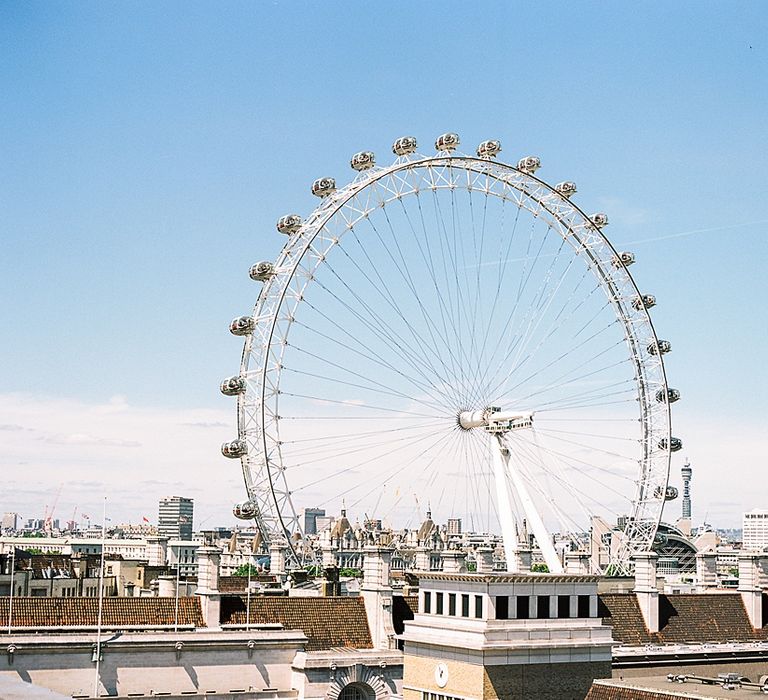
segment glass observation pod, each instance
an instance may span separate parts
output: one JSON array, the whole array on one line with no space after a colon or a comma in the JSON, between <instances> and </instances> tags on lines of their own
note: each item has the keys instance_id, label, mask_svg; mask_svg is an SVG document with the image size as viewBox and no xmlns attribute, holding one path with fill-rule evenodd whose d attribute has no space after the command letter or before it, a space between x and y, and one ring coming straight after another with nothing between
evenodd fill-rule
<instances>
[{"instance_id":1,"label":"glass observation pod","mask_svg":"<svg viewBox=\"0 0 768 700\"><path fill-rule=\"evenodd\" d=\"M654 296L649 294L645 294L635 298L632 303L633 307L638 311L644 308L648 309L656 305L656 300Z\"/></svg>"},{"instance_id":2,"label":"glass observation pod","mask_svg":"<svg viewBox=\"0 0 768 700\"><path fill-rule=\"evenodd\" d=\"M517 165L517 169L528 174L534 174L541 166L541 162L539 158L535 156L527 156L521 159L520 159Z\"/></svg>"},{"instance_id":3,"label":"glass observation pod","mask_svg":"<svg viewBox=\"0 0 768 700\"><path fill-rule=\"evenodd\" d=\"M397 138L392 147L393 153L398 156L402 156L410 154L416 151L417 147L417 141L415 137L409 136Z\"/></svg>"},{"instance_id":4,"label":"glass observation pod","mask_svg":"<svg viewBox=\"0 0 768 700\"><path fill-rule=\"evenodd\" d=\"M564 181L556 185L554 189L559 193L565 197L569 198L577 192L577 187L575 183L568 181Z\"/></svg>"},{"instance_id":5,"label":"glass observation pod","mask_svg":"<svg viewBox=\"0 0 768 700\"><path fill-rule=\"evenodd\" d=\"M672 452L676 452L682 449L683 445L682 440L676 437L671 437L669 443L669 447L667 444L667 439L663 438L659 441L658 445L659 449L668 450Z\"/></svg>"},{"instance_id":6,"label":"glass observation pod","mask_svg":"<svg viewBox=\"0 0 768 700\"><path fill-rule=\"evenodd\" d=\"M483 158L492 158L498 155L502 149L500 141L496 140L488 140L481 142L477 149L477 156Z\"/></svg>"},{"instance_id":7,"label":"glass observation pod","mask_svg":"<svg viewBox=\"0 0 768 700\"><path fill-rule=\"evenodd\" d=\"M222 455L229 458L239 458L247 454L247 443L241 439L237 439L232 441L223 443L221 447Z\"/></svg>"},{"instance_id":8,"label":"glass observation pod","mask_svg":"<svg viewBox=\"0 0 768 700\"><path fill-rule=\"evenodd\" d=\"M365 151L354 154L349 162L352 169L359 172L373 168L375 164L375 157L373 153L369 151Z\"/></svg>"},{"instance_id":9,"label":"glass observation pod","mask_svg":"<svg viewBox=\"0 0 768 700\"><path fill-rule=\"evenodd\" d=\"M677 401L681 398L681 394L679 390L672 388L667 388L666 391L662 389L656 392L655 397L657 402L662 403L667 402L671 404Z\"/></svg>"},{"instance_id":10,"label":"glass observation pod","mask_svg":"<svg viewBox=\"0 0 768 700\"><path fill-rule=\"evenodd\" d=\"M673 486L667 486L665 490L659 487L654 491L654 497L658 499L662 498L662 493L665 501L669 501L677 499L679 495L679 492L677 488Z\"/></svg>"},{"instance_id":11,"label":"glass observation pod","mask_svg":"<svg viewBox=\"0 0 768 700\"><path fill-rule=\"evenodd\" d=\"M612 265L617 268L622 267L627 267L631 265L635 262L635 257L634 253L626 251L622 251L612 258Z\"/></svg>"},{"instance_id":12,"label":"glass observation pod","mask_svg":"<svg viewBox=\"0 0 768 700\"><path fill-rule=\"evenodd\" d=\"M455 133L448 132L438 137L435 142L435 149L438 151L445 151L452 152L459 146L459 136Z\"/></svg>"},{"instance_id":13,"label":"glass observation pod","mask_svg":"<svg viewBox=\"0 0 768 700\"><path fill-rule=\"evenodd\" d=\"M244 336L252 333L255 327L255 323L252 317L248 316L241 316L232 320L229 327L231 333L236 336Z\"/></svg>"},{"instance_id":14,"label":"glass observation pod","mask_svg":"<svg viewBox=\"0 0 768 700\"><path fill-rule=\"evenodd\" d=\"M649 354L655 355L659 353L663 355L669 353L671 350L671 343L666 340L658 340L658 343L653 343L647 346L647 350Z\"/></svg>"},{"instance_id":15,"label":"glass observation pod","mask_svg":"<svg viewBox=\"0 0 768 700\"><path fill-rule=\"evenodd\" d=\"M281 217L278 221L276 225L278 232L287 235L289 235L299 230L302 224L302 220L301 216L294 214L289 214Z\"/></svg>"},{"instance_id":16,"label":"glass observation pod","mask_svg":"<svg viewBox=\"0 0 768 700\"><path fill-rule=\"evenodd\" d=\"M595 228L601 229L609 224L609 220L607 214L600 212L594 214L590 217L591 221Z\"/></svg>"},{"instance_id":17,"label":"glass observation pod","mask_svg":"<svg viewBox=\"0 0 768 700\"><path fill-rule=\"evenodd\" d=\"M275 271L273 263L269 261L260 261L252 266L249 271L249 276L253 281L266 282L274 275Z\"/></svg>"},{"instance_id":18,"label":"glass observation pod","mask_svg":"<svg viewBox=\"0 0 768 700\"><path fill-rule=\"evenodd\" d=\"M326 177L324 178L320 178L314 181L311 188L312 195L323 198L332 194L336 189L336 184L333 178Z\"/></svg>"},{"instance_id":19,"label":"glass observation pod","mask_svg":"<svg viewBox=\"0 0 768 700\"><path fill-rule=\"evenodd\" d=\"M223 380L220 385L220 392L226 396L235 396L243 393L246 389L246 381L244 377L238 376L232 376Z\"/></svg>"},{"instance_id":20,"label":"glass observation pod","mask_svg":"<svg viewBox=\"0 0 768 700\"><path fill-rule=\"evenodd\" d=\"M234 516L239 519L246 520L251 520L257 515L258 511L257 504L249 500L235 504L232 511Z\"/></svg>"}]
</instances>

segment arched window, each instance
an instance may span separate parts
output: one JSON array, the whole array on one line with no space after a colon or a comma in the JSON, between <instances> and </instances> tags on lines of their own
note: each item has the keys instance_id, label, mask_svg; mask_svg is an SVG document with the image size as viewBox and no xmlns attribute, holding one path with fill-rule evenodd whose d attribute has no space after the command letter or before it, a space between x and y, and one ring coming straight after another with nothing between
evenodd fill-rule
<instances>
[{"instance_id":1,"label":"arched window","mask_svg":"<svg viewBox=\"0 0 768 700\"><path fill-rule=\"evenodd\" d=\"M369 685L361 683L352 683L343 688L339 696L339 700L374 700L375 694L373 690Z\"/></svg>"}]
</instances>

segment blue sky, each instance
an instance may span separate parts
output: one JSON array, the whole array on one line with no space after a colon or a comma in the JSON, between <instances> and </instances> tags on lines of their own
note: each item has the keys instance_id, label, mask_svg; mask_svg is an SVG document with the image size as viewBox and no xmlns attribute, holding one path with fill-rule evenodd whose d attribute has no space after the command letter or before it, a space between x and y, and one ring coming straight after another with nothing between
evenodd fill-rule
<instances>
[{"instance_id":1,"label":"blue sky","mask_svg":"<svg viewBox=\"0 0 768 700\"><path fill-rule=\"evenodd\" d=\"M234 411L217 391L218 379L237 370L241 344L226 332L230 317L249 311L257 293L246 272L251 262L276 256L281 242L273 222L289 210L307 215L316 202L308 190L313 178L327 174L346 182L350 154L370 148L386 163L393 138L412 133L425 145L445 130L457 131L467 151L484 138L500 138L509 162L532 152L542 158L544 180L576 180L579 205L610 214L609 238L637 253L634 278L660 301L652 313L659 334L673 342L667 373L684 398L675 408L676 428L694 465L695 515L733 525L745 509L768 506L768 488L762 475L768 422L766 276L768 213L764 205L768 154L768 24L763 3L387 3L76 3L0 2L0 324L4 331L0 368L0 424L17 427L0 431L0 465L9 478L0 507L34 515L63 481L62 506L94 509L100 493L109 492L119 519L154 513L156 497L187 490L209 522L226 522L229 502L241 493L235 469L217 456L218 443L234 432ZM129 419L94 427L92 411ZM733 488L722 494L723 473L729 474Z\"/></svg>"}]
</instances>

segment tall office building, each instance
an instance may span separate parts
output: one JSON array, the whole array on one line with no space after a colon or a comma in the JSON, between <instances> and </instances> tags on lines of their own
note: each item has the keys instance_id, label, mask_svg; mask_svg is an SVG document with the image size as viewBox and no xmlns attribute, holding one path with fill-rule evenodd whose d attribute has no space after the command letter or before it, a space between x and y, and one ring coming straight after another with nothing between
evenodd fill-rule
<instances>
[{"instance_id":1,"label":"tall office building","mask_svg":"<svg viewBox=\"0 0 768 700\"><path fill-rule=\"evenodd\" d=\"M191 540L193 529L193 499L177 496L161 499L159 503L158 530L159 535L172 539Z\"/></svg>"},{"instance_id":2,"label":"tall office building","mask_svg":"<svg viewBox=\"0 0 768 700\"><path fill-rule=\"evenodd\" d=\"M743 526L742 545L744 550L757 551L761 551L768 546L768 510L755 509L749 512L743 514Z\"/></svg>"},{"instance_id":3,"label":"tall office building","mask_svg":"<svg viewBox=\"0 0 768 700\"><path fill-rule=\"evenodd\" d=\"M324 509L318 508L305 508L303 511L303 516L304 534L318 534L317 522L318 518L323 518L326 514Z\"/></svg>"},{"instance_id":4,"label":"tall office building","mask_svg":"<svg viewBox=\"0 0 768 700\"><path fill-rule=\"evenodd\" d=\"M447 535L460 535L462 532L462 518L449 518L447 522Z\"/></svg>"},{"instance_id":5,"label":"tall office building","mask_svg":"<svg viewBox=\"0 0 768 700\"><path fill-rule=\"evenodd\" d=\"M20 521L20 517L18 513L10 512L6 512L3 517L0 525L0 529L10 531L15 531L19 529Z\"/></svg>"},{"instance_id":6,"label":"tall office building","mask_svg":"<svg viewBox=\"0 0 768 700\"><path fill-rule=\"evenodd\" d=\"M692 469L690 464L687 459L681 470L683 482L682 518L691 519L691 508L690 485L692 474Z\"/></svg>"}]
</instances>

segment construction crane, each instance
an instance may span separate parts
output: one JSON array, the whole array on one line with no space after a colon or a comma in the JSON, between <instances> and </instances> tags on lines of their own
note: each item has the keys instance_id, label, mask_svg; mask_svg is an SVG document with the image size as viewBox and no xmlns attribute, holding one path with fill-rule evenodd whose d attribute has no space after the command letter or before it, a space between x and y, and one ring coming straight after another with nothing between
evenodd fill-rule
<instances>
[{"instance_id":1,"label":"construction crane","mask_svg":"<svg viewBox=\"0 0 768 700\"><path fill-rule=\"evenodd\" d=\"M53 515L63 487L63 483L60 484L50 510L46 504L45 508L44 523L44 530L49 536L52 532L52 525Z\"/></svg>"}]
</instances>

